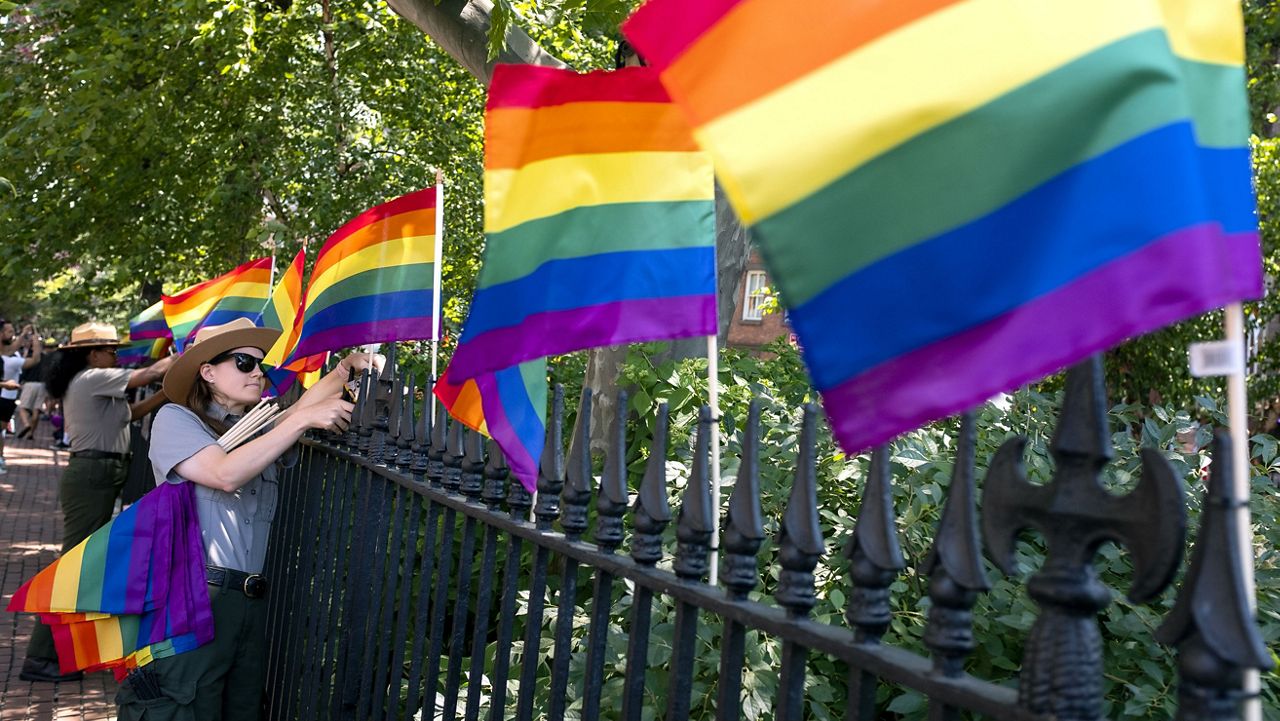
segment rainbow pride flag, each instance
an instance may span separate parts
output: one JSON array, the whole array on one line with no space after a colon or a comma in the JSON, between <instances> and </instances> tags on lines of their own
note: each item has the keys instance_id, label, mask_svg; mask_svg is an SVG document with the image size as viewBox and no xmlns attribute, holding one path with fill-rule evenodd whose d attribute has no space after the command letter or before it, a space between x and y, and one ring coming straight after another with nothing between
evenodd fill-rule
<instances>
[{"instance_id":1,"label":"rainbow pride flag","mask_svg":"<svg viewBox=\"0 0 1280 721\"><path fill-rule=\"evenodd\" d=\"M486 110L485 192L486 247L477 287L452 366L456 378L470 378L538 358L597 346L715 334L714 173L708 156L697 149L688 126L649 68L578 74L571 71L524 65L496 66Z\"/></svg>"},{"instance_id":2,"label":"rainbow pride flag","mask_svg":"<svg viewBox=\"0 0 1280 721\"><path fill-rule=\"evenodd\" d=\"M122 343L117 352L117 365L124 367L140 365L148 360L157 360L166 356L173 340L168 337L137 341L133 340L131 334L126 334L122 339Z\"/></svg>"},{"instance_id":3,"label":"rainbow pride flag","mask_svg":"<svg viewBox=\"0 0 1280 721\"><path fill-rule=\"evenodd\" d=\"M204 325L220 325L245 316L256 321L262 312L271 290L271 278L272 258L264 257L242 265L225 274L188 288L175 295L162 297L165 318L171 330L179 351L183 350L198 328Z\"/></svg>"},{"instance_id":4,"label":"rainbow pride flag","mask_svg":"<svg viewBox=\"0 0 1280 721\"><path fill-rule=\"evenodd\" d=\"M133 318L129 320L129 337L135 342L164 338L172 338L172 333L164 317L163 301L158 301Z\"/></svg>"},{"instance_id":5,"label":"rainbow pride flag","mask_svg":"<svg viewBox=\"0 0 1280 721\"><path fill-rule=\"evenodd\" d=\"M52 631L62 671L116 669L118 678L124 671L158 658L186 651L212 640L214 628L204 569L204 551L191 483L161 484L35 576L15 592L6 609L11 612L38 613Z\"/></svg>"},{"instance_id":6,"label":"rainbow pride flag","mask_svg":"<svg viewBox=\"0 0 1280 721\"><path fill-rule=\"evenodd\" d=\"M304 299L303 279L305 263L305 251L300 251L281 275L262 314L258 324L265 327L281 330L281 335L274 346L266 352L264 363L272 367L266 372L272 386L279 395L285 393L296 379L301 380L305 388L310 386L319 378L319 373L328 357L326 352L293 360L286 365L282 365L291 355L300 334Z\"/></svg>"},{"instance_id":7,"label":"rainbow pride flag","mask_svg":"<svg viewBox=\"0 0 1280 721\"><path fill-rule=\"evenodd\" d=\"M432 390L453 417L468 427L494 439L503 451L510 471L531 494L536 490L537 470L545 440L547 405L547 371L545 357L455 383L450 377L451 363Z\"/></svg>"},{"instance_id":8,"label":"rainbow pride flag","mask_svg":"<svg viewBox=\"0 0 1280 721\"><path fill-rule=\"evenodd\" d=\"M829 4L816 24L785 0L650 1L623 28L692 122L698 142L714 156L719 179L742 220L749 223L785 305L836 436L847 451L857 452L925 422L953 413L1131 337L1262 291L1260 252L1251 182L1241 14L1239 0L888 0Z\"/></svg>"},{"instance_id":9,"label":"rainbow pride flag","mask_svg":"<svg viewBox=\"0 0 1280 721\"><path fill-rule=\"evenodd\" d=\"M329 238L319 252L307 289L302 325L291 359L362 344L430 338L432 333L434 255L438 232L436 194L434 187L411 193L367 210L343 226Z\"/></svg>"}]
</instances>

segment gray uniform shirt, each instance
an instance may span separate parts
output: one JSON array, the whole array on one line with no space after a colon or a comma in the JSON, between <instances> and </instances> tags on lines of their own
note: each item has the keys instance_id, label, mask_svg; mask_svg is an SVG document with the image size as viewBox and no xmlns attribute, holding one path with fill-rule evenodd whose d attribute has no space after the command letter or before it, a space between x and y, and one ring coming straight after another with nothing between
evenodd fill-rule
<instances>
[{"instance_id":1,"label":"gray uniform shirt","mask_svg":"<svg viewBox=\"0 0 1280 721\"><path fill-rule=\"evenodd\" d=\"M70 383L63 399L64 418L72 452L90 450L118 453L127 453L130 447L130 407L126 395L127 384L132 373L131 369L113 368L88 368L78 373Z\"/></svg>"},{"instance_id":2,"label":"gray uniform shirt","mask_svg":"<svg viewBox=\"0 0 1280 721\"><path fill-rule=\"evenodd\" d=\"M278 496L277 464L273 464L232 494L195 484L197 514L205 546L207 563L250 573L262 573L270 527L276 511ZM183 483L189 481L174 471L174 467L210 445L216 444L218 436L189 409L178 404L167 404L159 410L154 419L149 455L157 482ZM226 417L226 410L215 405L210 408L210 416L218 421Z\"/></svg>"}]
</instances>

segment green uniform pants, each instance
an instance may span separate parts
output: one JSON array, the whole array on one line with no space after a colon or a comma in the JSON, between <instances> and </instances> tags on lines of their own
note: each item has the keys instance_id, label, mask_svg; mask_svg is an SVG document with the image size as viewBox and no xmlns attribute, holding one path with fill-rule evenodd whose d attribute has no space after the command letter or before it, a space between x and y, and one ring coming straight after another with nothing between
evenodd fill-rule
<instances>
[{"instance_id":1,"label":"green uniform pants","mask_svg":"<svg viewBox=\"0 0 1280 721\"><path fill-rule=\"evenodd\" d=\"M197 649L157 660L139 670L152 673L160 692L160 698L140 699L136 688L127 680L121 683L117 696L118 721L257 721L260 717L266 670L266 598L248 599L241 591L209 586L215 629L214 641Z\"/></svg>"},{"instance_id":2,"label":"green uniform pants","mask_svg":"<svg viewBox=\"0 0 1280 721\"><path fill-rule=\"evenodd\" d=\"M59 488L60 501L63 514L63 538L62 553L68 551L111 520L116 500L126 480L128 460L71 458L60 479ZM57 655L51 632L44 623L36 622L27 650L27 658L56 659Z\"/></svg>"}]
</instances>

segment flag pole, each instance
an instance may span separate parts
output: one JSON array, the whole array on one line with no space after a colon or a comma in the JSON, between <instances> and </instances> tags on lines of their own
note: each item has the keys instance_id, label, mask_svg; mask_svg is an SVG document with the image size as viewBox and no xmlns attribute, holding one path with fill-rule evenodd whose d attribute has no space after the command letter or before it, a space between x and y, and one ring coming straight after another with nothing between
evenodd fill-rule
<instances>
[{"instance_id":1,"label":"flag pole","mask_svg":"<svg viewBox=\"0 0 1280 721\"><path fill-rule=\"evenodd\" d=\"M711 537L709 575L710 586L718 586L718 572L721 502L720 428L721 414L719 403L718 370L718 343L717 334L707 335L708 377L709 399L712 421L710 430L710 477L711 503L713 510L713 532Z\"/></svg>"},{"instance_id":2,"label":"flag pole","mask_svg":"<svg viewBox=\"0 0 1280 721\"><path fill-rule=\"evenodd\" d=\"M1251 614L1256 612L1256 588L1254 574L1254 562L1253 535L1249 502L1251 497L1250 486L1251 469L1249 462L1246 398L1246 365L1244 361L1244 321L1242 304L1238 302L1225 306L1225 340L1239 351L1241 361L1227 377L1228 405L1228 419L1232 444L1231 448L1234 471L1232 482L1234 499L1237 503L1240 552L1245 589ZM1262 717L1260 703L1260 675L1257 669L1246 669L1243 676L1245 699L1243 718L1247 721L1260 721Z\"/></svg>"},{"instance_id":3,"label":"flag pole","mask_svg":"<svg viewBox=\"0 0 1280 721\"><path fill-rule=\"evenodd\" d=\"M437 167L436 172L435 199L435 239L433 269L433 285L431 351L431 379L433 384L438 377L438 356L440 332L443 241L444 229L443 221L444 197L443 172ZM431 418L435 417L436 399L434 392L429 392Z\"/></svg>"}]
</instances>

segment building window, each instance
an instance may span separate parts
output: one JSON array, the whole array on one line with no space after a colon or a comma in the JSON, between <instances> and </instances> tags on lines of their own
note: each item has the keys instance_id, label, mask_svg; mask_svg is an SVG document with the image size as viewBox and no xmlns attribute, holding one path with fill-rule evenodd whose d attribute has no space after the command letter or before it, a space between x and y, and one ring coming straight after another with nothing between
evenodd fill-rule
<instances>
[{"instance_id":1,"label":"building window","mask_svg":"<svg viewBox=\"0 0 1280 721\"><path fill-rule=\"evenodd\" d=\"M767 285L767 277L764 271L755 270L747 272L744 293L742 320L747 321L762 321L764 314L762 306L766 296L764 291Z\"/></svg>"}]
</instances>

